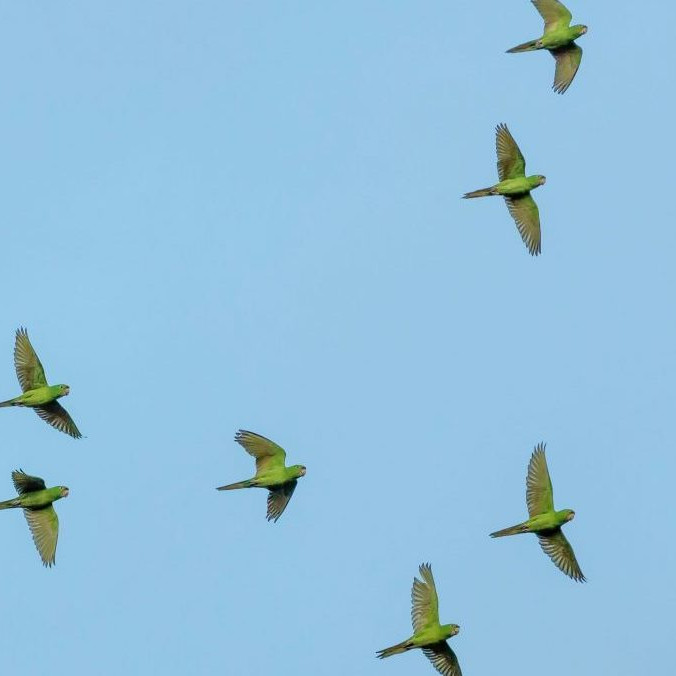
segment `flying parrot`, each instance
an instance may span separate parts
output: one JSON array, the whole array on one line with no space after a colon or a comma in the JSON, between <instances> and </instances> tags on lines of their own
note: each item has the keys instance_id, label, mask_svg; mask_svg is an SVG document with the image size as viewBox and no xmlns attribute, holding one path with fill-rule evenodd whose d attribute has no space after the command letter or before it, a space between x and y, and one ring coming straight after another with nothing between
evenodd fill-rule
<instances>
[{"instance_id":1,"label":"flying parrot","mask_svg":"<svg viewBox=\"0 0 676 676\"><path fill-rule=\"evenodd\" d=\"M555 59L556 64L553 88L555 92L562 94L568 89L574 78L580 65L582 57L582 49L573 41L587 33L588 28L584 25L570 25L572 14L559 0L531 0L545 22L543 37L529 41L507 50L507 53L516 53L535 50L547 49Z\"/></svg>"},{"instance_id":2,"label":"flying parrot","mask_svg":"<svg viewBox=\"0 0 676 676\"><path fill-rule=\"evenodd\" d=\"M526 484L526 500L530 519L517 525L491 533L491 537L500 537L524 533L535 533L543 550L560 570L573 579L580 582L586 581L570 544L560 528L575 517L575 512L570 509L555 511L553 500L553 491L546 460L544 443L540 443L536 446L529 463Z\"/></svg>"},{"instance_id":3,"label":"flying parrot","mask_svg":"<svg viewBox=\"0 0 676 676\"><path fill-rule=\"evenodd\" d=\"M439 621L438 598L430 564L426 563L419 566L420 575L422 579L414 578L412 589L412 604L411 615L414 633L411 637L400 643L377 652L377 657L383 658L417 648L421 649L437 671L444 676L461 676L461 670L456 655L445 640L458 634L460 627L455 624L449 624L441 625Z\"/></svg>"},{"instance_id":4,"label":"flying parrot","mask_svg":"<svg viewBox=\"0 0 676 676\"><path fill-rule=\"evenodd\" d=\"M531 255L538 255L541 251L541 238L539 209L529 192L546 183L546 177L541 175L525 176L525 159L505 123L496 126L496 145L498 174L500 182L490 187L463 194L464 199L498 195L503 196L509 211L515 221L519 232Z\"/></svg>"},{"instance_id":5,"label":"flying parrot","mask_svg":"<svg viewBox=\"0 0 676 676\"><path fill-rule=\"evenodd\" d=\"M235 441L241 445L247 452L255 458L256 468L256 474L253 478L224 486L218 487L217 490L230 490L243 488L256 487L266 488L269 492L267 502L267 519L276 522L284 511L296 487L298 479L306 475L306 467L302 465L294 465L287 467L285 464L286 452L274 442L262 436L246 430L239 430L235 436Z\"/></svg>"},{"instance_id":6,"label":"flying parrot","mask_svg":"<svg viewBox=\"0 0 676 676\"><path fill-rule=\"evenodd\" d=\"M21 328L16 331L14 355L15 368L23 393L17 397L0 403L0 407L17 406L33 408L42 419L55 428L75 438L81 438L81 434L67 411L57 402L58 398L68 395L70 391L69 385L60 384L50 386L47 382L43 367L29 340L26 328Z\"/></svg>"},{"instance_id":7,"label":"flying parrot","mask_svg":"<svg viewBox=\"0 0 676 676\"><path fill-rule=\"evenodd\" d=\"M64 486L58 486L47 488L43 479L26 474L23 470L14 470L11 475L15 488L19 494L18 497L0 503L0 510L15 508L22 508L30 529L36 547L44 565L50 567L55 563L55 555L58 537L59 524L57 515L52 505L55 501L68 496L70 490Z\"/></svg>"}]
</instances>

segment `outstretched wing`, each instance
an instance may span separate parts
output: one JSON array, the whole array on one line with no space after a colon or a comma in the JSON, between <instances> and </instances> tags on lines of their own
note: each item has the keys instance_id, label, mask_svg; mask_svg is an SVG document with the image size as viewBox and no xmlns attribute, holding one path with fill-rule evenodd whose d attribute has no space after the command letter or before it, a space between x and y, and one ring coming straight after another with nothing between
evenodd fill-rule
<instances>
[{"instance_id":1,"label":"outstretched wing","mask_svg":"<svg viewBox=\"0 0 676 676\"><path fill-rule=\"evenodd\" d=\"M29 340L26 328L22 327L16 331L14 354L15 369L23 392L40 387L47 386L47 382L43 367Z\"/></svg>"},{"instance_id":2,"label":"outstretched wing","mask_svg":"<svg viewBox=\"0 0 676 676\"><path fill-rule=\"evenodd\" d=\"M554 510L552 486L548 470L545 453L545 443L540 443L535 448L529 463L527 477L527 490L526 497L529 517L533 517Z\"/></svg>"},{"instance_id":3,"label":"outstretched wing","mask_svg":"<svg viewBox=\"0 0 676 676\"><path fill-rule=\"evenodd\" d=\"M498 174L500 181L512 178L521 177L525 176L525 160L517 144L505 124L501 123L496 128L496 142L497 164Z\"/></svg>"},{"instance_id":4,"label":"outstretched wing","mask_svg":"<svg viewBox=\"0 0 676 676\"><path fill-rule=\"evenodd\" d=\"M267 520L276 522L284 511L293 494L298 481L294 479L278 487L268 489L269 491L267 502Z\"/></svg>"},{"instance_id":5,"label":"outstretched wing","mask_svg":"<svg viewBox=\"0 0 676 676\"><path fill-rule=\"evenodd\" d=\"M438 597L430 564L426 563L420 565L419 569L422 580L414 578L412 589L412 603L411 616L414 632L417 633L430 625L438 625L439 621L438 602Z\"/></svg>"},{"instance_id":6,"label":"outstretched wing","mask_svg":"<svg viewBox=\"0 0 676 676\"><path fill-rule=\"evenodd\" d=\"M525 194L517 196L505 196L505 202L510 213L515 222L520 235L524 243L527 247L531 255L539 255L541 252L541 234L539 212L537 205L529 192Z\"/></svg>"},{"instance_id":7,"label":"outstretched wing","mask_svg":"<svg viewBox=\"0 0 676 676\"><path fill-rule=\"evenodd\" d=\"M448 645L446 641L442 641L423 648L423 652L438 672L444 676L462 676L460 667L456 656L454 652Z\"/></svg>"},{"instance_id":8,"label":"outstretched wing","mask_svg":"<svg viewBox=\"0 0 676 676\"><path fill-rule=\"evenodd\" d=\"M537 10L543 18L545 22L544 34L546 34L559 29L568 27L572 19L572 14L562 3L557 0L532 0Z\"/></svg>"},{"instance_id":9,"label":"outstretched wing","mask_svg":"<svg viewBox=\"0 0 676 676\"><path fill-rule=\"evenodd\" d=\"M546 534L538 533L538 539L542 548L560 570L573 579L580 582L586 581L584 576L579 566L572 548L570 544L560 528Z\"/></svg>"},{"instance_id":10,"label":"outstretched wing","mask_svg":"<svg viewBox=\"0 0 676 676\"><path fill-rule=\"evenodd\" d=\"M38 509L25 508L23 511L31 531L32 536L36 547L45 566L52 566L55 562L55 555L58 537L58 517L52 505Z\"/></svg>"},{"instance_id":11,"label":"outstretched wing","mask_svg":"<svg viewBox=\"0 0 676 676\"><path fill-rule=\"evenodd\" d=\"M20 495L46 489L44 479L26 474L23 470L14 470L12 473L12 480L16 490Z\"/></svg>"},{"instance_id":12,"label":"outstretched wing","mask_svg":"<svg viewBox=\"0 0 676 676\"><path fill-rule=\"evenodd\" d=\"M75 438L80 438L82 436L74 422L65 409L55 400L49 403L38 407L33 407L37 414L46 422L58 430L63 432Z\"/></svg>"},{"instance_id":13,"label":"outstretched wing","mask_svg":"<svg viewBox=\"0 0 676 676\"><path fill-rule=\"evenodd\" d=\"M265 437L249 431L239 429L235 436L235 441L241 445L247 452L255 458L256 464L256 473L284 467L286 455L285 451L275 443Z\"/></svg>"},{"instance_id":14,"label":"outstretched wing","mask_svg":"<svg viewBox=\"0 0 676 676\"><path fill-rule=\"evenodd\" d=\"M579 68L581 62L583 50L573 42L563 47L549 51L556 60L555 76L553 87L555 92L562 94L568 89L574 78Z\"/></svg>"}]
</instances>

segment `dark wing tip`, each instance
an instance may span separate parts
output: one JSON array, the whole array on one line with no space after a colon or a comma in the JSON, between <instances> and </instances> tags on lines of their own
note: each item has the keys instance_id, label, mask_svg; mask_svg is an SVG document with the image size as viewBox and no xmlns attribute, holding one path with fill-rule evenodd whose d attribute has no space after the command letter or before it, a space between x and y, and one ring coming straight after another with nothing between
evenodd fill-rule
<instances>
[{"instance_id":1,"label":"dark wing tip","mask_svg":"<svg viewBox=\"0 0 676 676\"><path fill-rule=\"evenodd\" d=\"M538 454L545 454L546 447L546 443L544 442L539 442L535 447L533 453L533 455Z\"/></svg>"},{"instance_id":2,"label":"dark wing tip","mask_svg":"<svg viewBox=\"0 0 676 676\"><path fill-rule=\"evenodd\" d=\"M262 439L268 441L270 441L261 435L249 430L243 429L238 429L234 436L234 440L241 445L243 445L247 438L255 438Z\"/></svg>"},{"instance_id":3,"label":"dark wing tip","mask_svg":"<svg viewBox=\"0 0 676 676\"><path fill-rule=\"evenodd\" d=\"M419 571L421 575L425 575L425 573L430 573L431 575L431 564L428 562L424 562L419 565Z\"/></svg>"}]
</instances>

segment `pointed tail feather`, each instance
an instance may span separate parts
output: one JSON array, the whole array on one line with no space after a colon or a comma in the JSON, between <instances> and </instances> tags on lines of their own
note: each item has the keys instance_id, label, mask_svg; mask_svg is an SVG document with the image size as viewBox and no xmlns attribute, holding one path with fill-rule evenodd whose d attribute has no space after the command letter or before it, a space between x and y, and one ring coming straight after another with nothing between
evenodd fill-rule
<instances>
[{"instance_id":1,"label":"pointed tail feather","mask_svg":"<svg viewBox=\"0 0 676 676\"><path fill-rule=\"evenodd\" d=\"M500 537L518 534L530 532L526 522L520 524L497 531L490 534L491 537Z\"/></svg>"},{"instance_id":2,"label":"pointed tail feather","mask_svg":"<svg viewBox=\"0 0 676 676\"><path fill-rule=\"evenodd\" d=\"M466 193L463 196L464 199L470 198L474 198L486 196L495 195L496 193L493 187L489 187L491 188L486 188Z\"/></svg>"},{"instance_id":3,"label":"pointed tail feather","mask_svg":"<svg viewBox=\"0 0 676 676\"><path fill-rule=\"evenodd\" d=\"M14 498L6 501L0 502L0 510L2 510L21 506L20 498Z\"/></svg>"},{"instance_id":4,"label":"pointed tail feather","mask_svg":"<svg viewBox=\"0 0 676 676\"><path fill-rule=\"evenodd\" d=\"M538 40L532 40L527 42L526 42L516 46L510 49L506 50L506 53L516 53L535 50L541 48L537 46Z\"/></svg>"},{"instance_id":5,"label":"pointed tail feather","mask_svg":"<svg viewBox=\"0 0 676 676\"><path fill-rule=\"evenodd\" d=\"M15 405L15 400L13 399L11 399L6 401L0 402L0 407L7 407Z\"/></svg>"},{"instance_id":6,"label":"pointed tail feather","mask_svg":"<svg viewBox=\"0 0 676 676\"><path fill-rule=\"evenodd\" d=\"M414 647L410 640L408 640L400 643L377 652L377 657L381 659L396 654L402 653L408 651Z\"/></svg>"},{"instance_id":7,"label":"pointed tail feather","mask_svg":"<svg viewBox=\"0 0 676 676\"><path fill-rule=\"evenodd\" d=\"M231 484L222 486L217 488L217 490L231 490L245 488L255 486L255 482L252 480L246 480L238 482Z\"/></svg>"}]
</instances>

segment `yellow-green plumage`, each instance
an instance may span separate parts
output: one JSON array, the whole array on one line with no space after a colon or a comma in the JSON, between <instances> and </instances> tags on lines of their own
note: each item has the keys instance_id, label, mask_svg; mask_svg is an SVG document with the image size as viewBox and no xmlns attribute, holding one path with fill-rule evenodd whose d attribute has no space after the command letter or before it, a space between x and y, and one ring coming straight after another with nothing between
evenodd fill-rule
<instances>
[{"instance_id":1,"label":"yellow-green plumage","mask_svg":"<svg viewBox=\"0 0 676 676\"><path fill-rule=\"evenodd\" d=\"M584 582L585 578L578 564L572 547L560 528L575 518L575 513L572 509L554 510L553 491L545 454L545 445L541 442L535 448L528 466L526 500L530 519L519 524L491 533L491 537L502 537L525 533L533 533L537 535L541 547L559 569L574 580Z\"/></svg>"},{"instance_id":2,"label":"yellow-green plumage","mask_svg":"<svg viewBox=\"0 0 676 676\"><path fill-rule=\"evenodd\" d=\"M381 650L377 652L377 657L384 658L411 650L416 648L421 649L437 671L444 676L461 676L461 670L456 655L447 643L447 639L458 634L459 626L455 624L440 625L439 619L438 596L430 564L421 564L419 568L421 579L414 578L411 595L412 599L411 616L414 633L410 638L397 644Z\"/></svg>"},{"instance_id":3,"label":"yellow-green plumage","mask_svg":"<svg viewBox=\"0 0 676 676\"><path fill-rule=\"evenodd\" d=\"M583 25L570 26L573 14L558 0L531 0L545 22L544 33L541 38L523 43L506 51L510 53L517 53L536 50L547 49L552 55L556 62L555 74L553 88L557 93L562 94L568 89L578 70L582 59L582 49L573 41L586 33L588 29Z\"/></svg>"},{"instance_id":4,"label":"yellow-green plumage","mask_svg":"<svg viewBox=\"0 0 676 676\"><path fill-rule=\"evenodd\" d=\"M43 367L29 340L26 328L19 328L16 333L14 356L16 373L23 392L17 397L0 403L0 407L16 406L32 408L42 419L56 429L76 438L81 438L81 434L67 411L57 402L58 398L68 395L70 391L69 386L62 384L50 386L47 381Z\"/></svg>"},{"instance_id":5,"label":"yellow-green plumage","mask_svg":"<svg viewBox=\"0 0 676 676\"><path fill-rule=\"evenodd\" d=\"M541 251L541 235L539 210L530 192L546 182L546 178L541 175L526 176L525 171L526 164L523 155L505 123L496 126L496 142L497 168L500 182L490 187L466 193L463 198L472 198L497 195L504 197L508 209L514 220L523 241L532 255L538 255Z\"/></svg>"},{"instance_id":6,"label":"yellow-green plumage","mask_svg":"<svg viewBox=\"0 0 676 676\"><path fill-rule=\"evenodd\" d=\"M26 474L23 470L13 470L12 479L19 496L0 503L0 510L16 508L22 508L30 529L36 547L44 565L50 568L55 562L55 555L58 538L59 524L58 517L51 503L69 495L69 489L64 486L59 486L47 488L43 479Z\"/></svg>"},{"instance_id":7,"label":"yellow-green plumage","mask_svg":"<svg viewBox=\"0 0 676 676\"><path fill-rule=\"evenodd\" d=\"M256 466L256 474L253 478L218 487L217 490L230 490L253 487L268 488L267 513L267 519L276 522L284 511L296 487L298 479L306 474L306 466L296 465L285 467L286 451L271 440L252 432L245 430L239 430L235 436L235 441L241 445L247 452L255 458Z\"/></svg>"}]
</instances>

